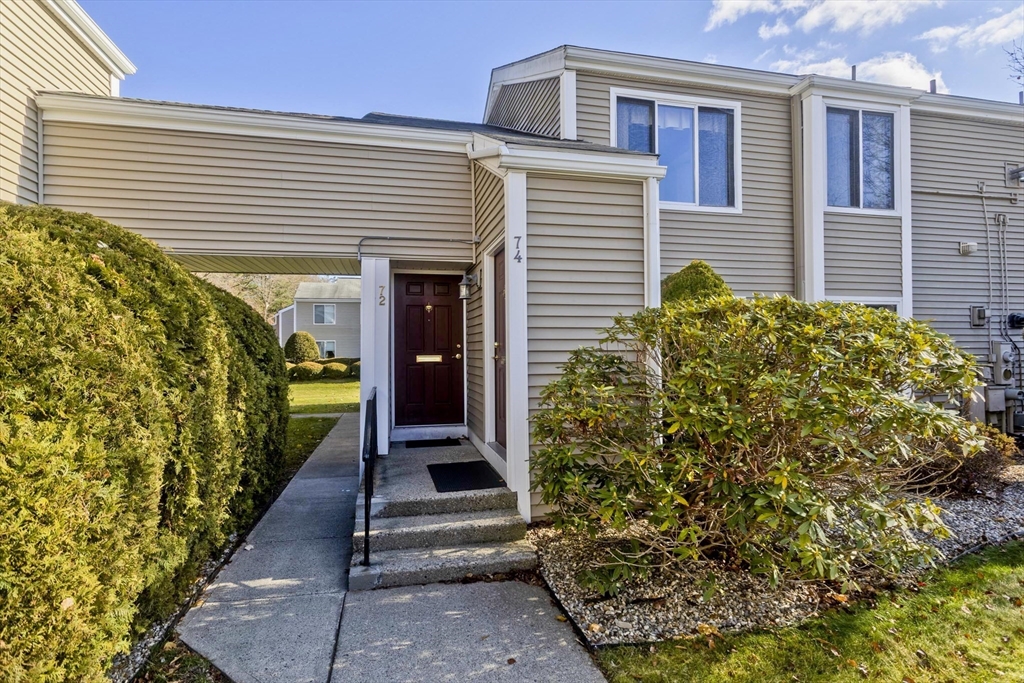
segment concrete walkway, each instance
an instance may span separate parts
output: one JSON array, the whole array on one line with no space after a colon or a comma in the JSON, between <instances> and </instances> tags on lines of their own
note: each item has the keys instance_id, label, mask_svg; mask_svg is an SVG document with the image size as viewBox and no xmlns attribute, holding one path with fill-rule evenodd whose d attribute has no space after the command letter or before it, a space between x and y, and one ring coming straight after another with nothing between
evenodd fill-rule
<instances>
[{"instance_id":1,"label":"concrete walkway","mask_svg":"<svg viewBox=\"0 0 1024 683\"><path fill-rule=\"evenodd\" d=\"M358 483L359 414L344 414L278 498L204 595L204 602L190 610L177 629L184 642L209 660L236 683L326 683L329 677L337 630L345 597Z\"/></svg>"},{"instance_id":2,"label":"concrete walkway","mask_svg":"<svg viewBox=\"0 0 1024 683\"><path fill-rule=\"evenodd\" d=\"M355 414L353 413L291 413L289 417L296 418L339 418L347 414Z\"/></svg>"}]
</instances>

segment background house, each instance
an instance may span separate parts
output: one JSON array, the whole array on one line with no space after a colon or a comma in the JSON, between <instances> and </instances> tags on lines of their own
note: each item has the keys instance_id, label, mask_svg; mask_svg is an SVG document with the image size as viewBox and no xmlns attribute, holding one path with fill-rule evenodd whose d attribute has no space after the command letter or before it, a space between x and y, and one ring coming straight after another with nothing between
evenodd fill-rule
<instances>
[{"instance_id":1,"label":"background house","mask_svg":"<svg viewBox=\"0 0 1024 683\"><path fill-rule=\"evenodd\" d=\"M303 282L298 285L293 304L276 313L274 325L280 343L283 347L289 336L299 330L308 332L315 338L320 349L321 357L360 358L360 312L361 282L359 278L345 278L332 282Z\"/></svg>"}]
</instances>

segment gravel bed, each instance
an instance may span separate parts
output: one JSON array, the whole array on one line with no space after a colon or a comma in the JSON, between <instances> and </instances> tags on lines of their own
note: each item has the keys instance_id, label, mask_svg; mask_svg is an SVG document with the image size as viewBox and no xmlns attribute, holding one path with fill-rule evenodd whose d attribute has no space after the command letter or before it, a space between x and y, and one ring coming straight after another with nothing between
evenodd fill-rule
<instances>
[{"instance_id":1,"label":"gravel bed","mask_svg":"<svg viewBox=\"0 0 1024 683\"><path fill-rule=\"evenodd\" d=\"M830 588L823 583L787 582L774 589L762 578L709 563L690 563L676 571L654 571L648 580L630 582L616 597L604 598L585 588L574 579L594 554L593 543L585 534L560 533L549 527L536 527L529 531L529 538L538 549L542 576L591 646L652 642L713 634L719 632L788 626L817 615L818 611L838 604ZM981 546L1024 535L1024 464L1008 468L1004 476L1004 488L969 498L948 498L935 501L944 511L943 518L954 536L936 545L949 560ZM715 581L715 591L708 592L709 579Z\"/></svg>"}]
</instances>

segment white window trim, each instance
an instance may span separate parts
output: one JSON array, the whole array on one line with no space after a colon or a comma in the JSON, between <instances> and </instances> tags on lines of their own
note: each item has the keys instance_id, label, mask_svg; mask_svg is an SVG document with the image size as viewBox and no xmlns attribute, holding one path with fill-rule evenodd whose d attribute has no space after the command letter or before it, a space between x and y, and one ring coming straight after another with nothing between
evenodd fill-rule
<instances>
[{"instance_id":1,"label":"white window trim","mask_svg":"<svg viewBox=\"0 0 1024 683\"><path fill-rule=\"evenodd\" d=\"M903 298L899 296L879 297L865 297L843 296L830 295L826 297L826 300L841 303L854 303L873 306L878 305L892 305L896 306L897 315L904 316L904 303Z\"/></svg>"},{"instance_id":2,"label":"white window trim","mask_svg":"<svg viewBox=\"0 0 1024 683\"><path fill-rule=\"evenodd\" d=\"M703 206L697 203L685 203L660 200L659 205L660 210L700 213L733 214L742 214L742 119L740 102L669 93L618 88L612 87L610 91L610 136L611 146L617 146L617 101L619 97L652 101L655 103L654 122L655 138L657 147L657 104L695 108L703 106L734 110L734 194L735 206L727 207ZM699 144L695 138L694 159L695 197L699 202ZM696 134L698 127L697 118L699 114L695 112L694 125Z\"/></svg>"},{"instance_id":3,"label":"white window trim","mask_svg":"<svg viewBox=\"0 0 1024 683\"><path fill-rule=\"evenodd\" d=\"M824 151L825 167L825 213L898 217L902 215L902 171L903 165L901 140L903 126L900 106L881 103L870 103L832 98L823 98L826 131L824 131L825 147ZM828 204L828 181L827 177L828 165L827 111L830 107L858 111L859 133L858 165L860 173L858 207L846 207L832 206ZM863 112L889 114L893 116L893 174L894 180L892 209L864 208L863 119Z\"/></svg>"},{"instance_id":4,"label":"white window trim","mask_svg":"<svg viewBox=\"0 0 1024 683\"><path fill-rule=\"evenodd\" d=\"M319 303L317 304L313 304L313 325L321 325L319 326L327 325L329 326L337 324L337 313L335 304L323 304ZM327 306L331 307L333 314L333 322L316 323L316 306L325 306L325 319L326 317L326 308Z\"/></svg>"},{"instance_id":5,"label":"white window trim","mask_svg":"<svg viewBox=\"0 0 1024 683\"><path fill-rule=\"evenodd\" d=\"M336 340L316 340L318 347L322 344L326 345L321 350L321 359L327 359L326 352L327 354L326 344L330 343L334 345L334 349L335 357L337 357L337 345Z\"/></svg>"}]
</instances>

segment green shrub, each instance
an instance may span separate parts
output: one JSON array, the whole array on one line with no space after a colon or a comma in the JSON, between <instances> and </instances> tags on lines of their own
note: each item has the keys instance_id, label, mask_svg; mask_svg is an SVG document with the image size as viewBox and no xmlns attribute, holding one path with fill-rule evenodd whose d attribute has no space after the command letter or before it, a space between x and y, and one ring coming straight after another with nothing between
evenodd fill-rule
<instances>
[{"instance_id":1,"label":"green shrub","mask_svg":"<svg viewBox=\"0 0 1024 683\"><path fill-rule=\"evenodd\" d=\"M705 261L695 260L676 273L665 278L662 282L662 303L668 303L676 301L731 295L732 291L722 278Z\"/></svg>"},{"instance_id":2,"label":"green shrub","mask_svg":"<svg viewBox=\"0 0 1024 683\"><path fill-rule=\"evenodd\" d=\"M897 491L910 470L936 457L969 458L985 446L985 439L972 424L938 404L916 399L910 388L923 395L967 396L977 381L973 361L926 324L855 304L803 303L788 297L717 298L679 302L618 319L605 335L606 350L583 348L572 354L561 376L543 391L543 406L535 421L534 477L556 524L598 533L606 528L625 534L626 542L612 545L581 578L603 592L615 592L628 577L683 560L714 558L742 564L777 581L786 577L842 579L867 566L894 572L906 563L930 563L935 551L913 533L945 535L936 507L927 500L907 499Z\"/></svg>"},{"instance_id":3,"label":"green shrub","mask_svg":"<svg viewBox=\"0 0 1024 683\"><path fill-rule=\"evenodd\" d=\"M285 365L285 369L290 372L291 369L295 367L295 363L287 362L286 360Z\"/></svg>"},{"instance_id":4,"label":"green shrub","mask_svg":"<svg viewBox=\"0 0 1024 683\"><path fill-rule=\"evenodd\" d=\"M284 349L285 358L297 364L316 361L320 359L319 349L314 338L310 333L301 330L292 334L287 340Z\"/></svg>"},{"instance_id":5,"label":"green shrub","mask_svg":"<svg viewBox=\"0 0 1024 683\"><path fill-rule=\"evenodd\" d=\"M331 364L335 363L339 363L347 365L351 365L359 360L358 358L332 357L334 358L323 358L316 361L323 365Z\"/></svg>"},{"instance_id":6,"label":"green shrub","mask_svg":"<svg viewBox=\"0 0 1024 683\"><path fill-rule=\"evenodd\" d=\"M324 366L314 362L304 362L298 364L290 370L290 379L294 381L306 381L320 378L323 374Z\"/></svg>"},{"instance_id":7,"label":"green shrub","mask_svg":"<svg viewBox=\"0 0 1024 683\"><path fill-rule=\"evenodd\" d=\"M258 383L275 384L284 366L264 367L265 359L231 357L266 343L257 339L265 329L226 325L216 298L201 282L140 237L91 216L46 208L0 204L0 501L0 667L4 680L100 681L112 655L126 648L132 636L176 604L202 562L224 543L233 507L248 505L238 490L246 466L266 477L260 458L276 459L281 446L280 405ZM254 426L263 419L265 433Z\"/></svg>"},{"instance_id":8,"label":"green shrub","mask_svg":"<svg viewBox=\"0 0 1024 683\"><path fill-rule=\"evenodd\" d=\"M360 376L361 365L360 361L356 361L349 366L350 377L359 378Z\"/></svg>"},{"instance_id":9,"label":"green shrub","mask_svg":"<svg viewBox=\"0 0 1024 683\"><path fill-rule=\"evenodd\" d=\"M322 366L322 372L321 376L326 379L342 379L350 376L350 367L342 363L329 363Z\"/></svg>"},{"instance_id":10,"label":"green shrub","mask_svg":"<svg viewBox=\"0 0 1024 683\"><path fill-rule=\"evenodd\" d=\"M933 458L921 463L908 471L906 489L929 493L949 493L963 495L973 495L1002 486L1000 476L1008 465L1021 454L1015 440L992 425L982 425L978 428L988 437L986 447L972 456L962 457L940 452Z\"/></svg>"}]
</instances>

